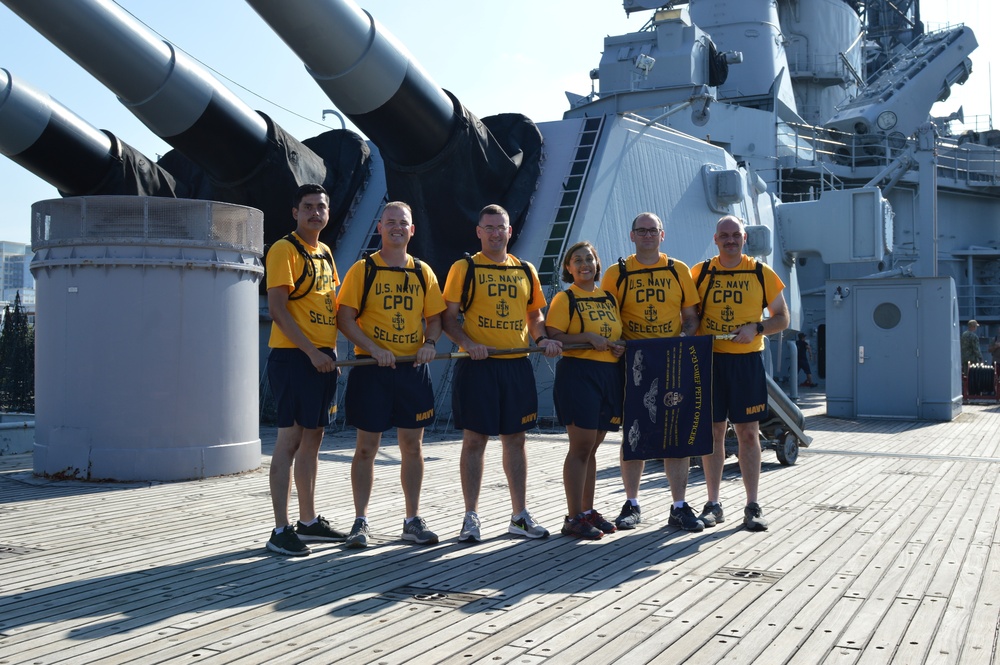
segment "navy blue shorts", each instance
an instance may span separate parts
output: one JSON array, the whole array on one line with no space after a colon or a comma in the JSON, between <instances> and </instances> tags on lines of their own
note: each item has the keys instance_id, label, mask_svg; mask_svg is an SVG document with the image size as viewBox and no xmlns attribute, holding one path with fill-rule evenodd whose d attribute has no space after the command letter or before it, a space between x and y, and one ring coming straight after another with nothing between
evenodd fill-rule
<instances>
[{"instance_id":1,"label":"navy blue shorts","mask_svg":"<svg viewBox=\"0 0 1000 665\"><path fill-rule=\"evenodd\" d=\"M579 358L563 357L557 362L553 393L553 399L558 420L561 425L574 425L579 428L604 431L619 431L622 422L624 402L623 365L620 361L612 363Z\"/></svg>"},{"instance_id":2,"label":"navy blue shorts","mask_svg":"<svg viewBox=\"0 0 1000 665\"><path fill-rule=\"evenodd\" d=\"M456 427L489 436L516 434L534 428L537 420L537 394L534 375L528 357L509 359L486 358L482 360L458 359L455 364L452 386L452 406Z\"/></svg>"},{"instance_id":3,"label":"navy blue shorts","mask_svg":"<svg viewBox=\"0 0 1000 665\"><path fill-rule=\"evenodd\" d=\"M305 353L297 348L271 348L267 362L267 375L271 392L276 402L278 428L285 428L298 425L306 429L315 429L328 426L336 409L338 371L323 373L317 371ZM320 351L336 360L336 350L321 347Z\"/></svg>"},{"instance_id":4,"label":"navy blue shorts","mask_svg":"<svg viewBox=\"0 0 1000 665\"><path fill-rule=\"evenodd\" d=\"M713 422L723 422L727 419L734 423L761 421L768 417L766 377L762 351L743 354L713 353Z\"/></svg>"},{"instance_id":5,"label":"navy blue shorts","mask_svg":"<svg viewBox=\"0 0 1000 665\"><path fill-rule=\"evenodd\" d=\"M416 366L412 363L397 363L396 368L365 365L352 367L348 374L345 398L346 425L368 432L384 432L392 427L408 429L422 428L431 423L434 417L434 397L428 364Z\"/></svg>"}]
</instances>

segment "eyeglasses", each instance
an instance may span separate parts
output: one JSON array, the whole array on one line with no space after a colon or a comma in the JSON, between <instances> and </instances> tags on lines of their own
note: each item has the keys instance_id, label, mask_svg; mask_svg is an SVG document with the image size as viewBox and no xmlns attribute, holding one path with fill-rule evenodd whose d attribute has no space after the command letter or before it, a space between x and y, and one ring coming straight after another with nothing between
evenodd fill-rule
<instances>
[{"instance_id":1,"label":"eyeglasses","mask_svg":"<svg viewBox=\"0 0 1000 665\"><path fill-rule=\"evenodd\" d=\"M487 234L502 233L506 231L509 227L506 225L492 226L494 225L480 225L479 228L483 229Z\"/></svg>"},{"instance_id":2,"label":"eyeglasses","mask_svg":"<svg viewBox=\"0 0 1000 665\"><path fill-rule=\"evenodd\" d=\"M657 228L646 228L638 227L632 229L632 232L641 237L648 236L658 235L663 229Z\"/></svg>"}]
</instances>

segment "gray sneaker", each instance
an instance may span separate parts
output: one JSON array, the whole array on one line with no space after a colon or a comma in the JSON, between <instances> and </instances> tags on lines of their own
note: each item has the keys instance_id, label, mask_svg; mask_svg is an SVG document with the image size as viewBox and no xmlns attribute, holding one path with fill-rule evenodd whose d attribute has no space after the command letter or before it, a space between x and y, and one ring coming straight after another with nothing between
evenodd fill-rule
<instances>
[{"instance_id":1,"label":"gray sneaker","mask_svg":"<svg viewBox=\"0 0 1000 665\"><path fill-rule=\"evenodd\" d=\"M369 527L366 520L357 517L346 540L345 544L347 548L356 549L367 548L370 532Z\"/></svg>"},{"instance_id":2,"label":"gray sneaker","mask_svg":"<svg viewBox=\"0 0 1000 665\"><path fill-rule=\"evenodd\" d=\"M462 528L458 540L460 542L481 542L481 524L478 515L474 512L467 512L464 518Z\"/></svg>"},{"instance_id":3,"label":"gray sneaker","mask_svg":"<svg viewBox=\"0 0 1000 665\"><path fill-rule=\"evenodd\" d=\"M523 510L519 515L513 516L508 527L508 533L534 539L539 539L549 537L549 531L536 522L527 510Z\"/></svg>"},{"instance_id":4,"label":"gray sneaker","mask_svg":"<svg viewBox=\"0 0 1000 665\"><path fill-rule=\"evenodd\" d=\"M408 523L404 520L403 531L401 537L404 540L412 541L418 544L432 544L438 542L438 536L427 528L426 523L421 517L416 516Z\"/></svg>"},{"instance_id":5,"label":"gray sneaker","mask_svg":"<svg viewBox=\"0 0 1000 665\"><path fill-rule=\"evenodd\" d=\"M762 510L757 502L753 502L746 505L744 512L744 525L747 530L754 531L766 531L768 528L768 522L763 516Z\"/></svg>"},{"instance_id":6,"label":"gray sneaker","mask_svg":"<svg viewBox=\"0 0 1000 665\"><path fill-rule=\"evenodd\" d=\"M709 502L705 504L702 512L697 518L702 521L706 527L713 527L725 521L723 509L720 503L713 503Z\"/></svg>"}]
</instances>

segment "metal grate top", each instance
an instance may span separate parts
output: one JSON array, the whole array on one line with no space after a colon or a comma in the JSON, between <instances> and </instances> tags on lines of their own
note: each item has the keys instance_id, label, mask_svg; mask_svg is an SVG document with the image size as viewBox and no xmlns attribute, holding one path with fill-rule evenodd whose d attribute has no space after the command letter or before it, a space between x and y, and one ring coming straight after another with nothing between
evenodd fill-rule
<instances>
[{"instance_id":1,"label":"metal grate top","mask_svg":"<svg viewBox=\"0 0 1000 665\"><path fill-rule=\"evenodd\" d=\"M32 249L36 251L46 247L75 244L184 244L229 248L263 256L263 212L254 208L212 201L130 196L87 196L45 200L32 204Z\"/></svg>"}]
</instances>

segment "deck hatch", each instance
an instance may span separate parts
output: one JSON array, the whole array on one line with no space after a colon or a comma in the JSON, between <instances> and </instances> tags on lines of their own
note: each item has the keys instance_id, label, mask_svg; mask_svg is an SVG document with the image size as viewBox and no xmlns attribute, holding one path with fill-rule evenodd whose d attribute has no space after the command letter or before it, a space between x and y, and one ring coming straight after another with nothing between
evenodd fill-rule
<instances>
[{"instance_id":1,"label":"deck hatch","mask_svg":"<svg viewBox=\"0 0 1000 665\"><path fill-rule=\"evenodd\" d=\"M708 576L719 579L736 580L751 582L775 583L783 579L784 573L769 571L753 570L731 567L723 567Z\"/></svg>"},{"instance_id":2,"label":"deck hatch","mask_svg":"<svg viewBox=\"0 0 1000 665\"><path fill-rule=\"evenodd\" d=\"M382 597L394 600L410 602L421 604L453 608L459 608L476 601L483 600L484 596L480 594L461 593L443 589L434 589L415 587L400 587L380 594Z\"/></svg>"}]
</instances>

